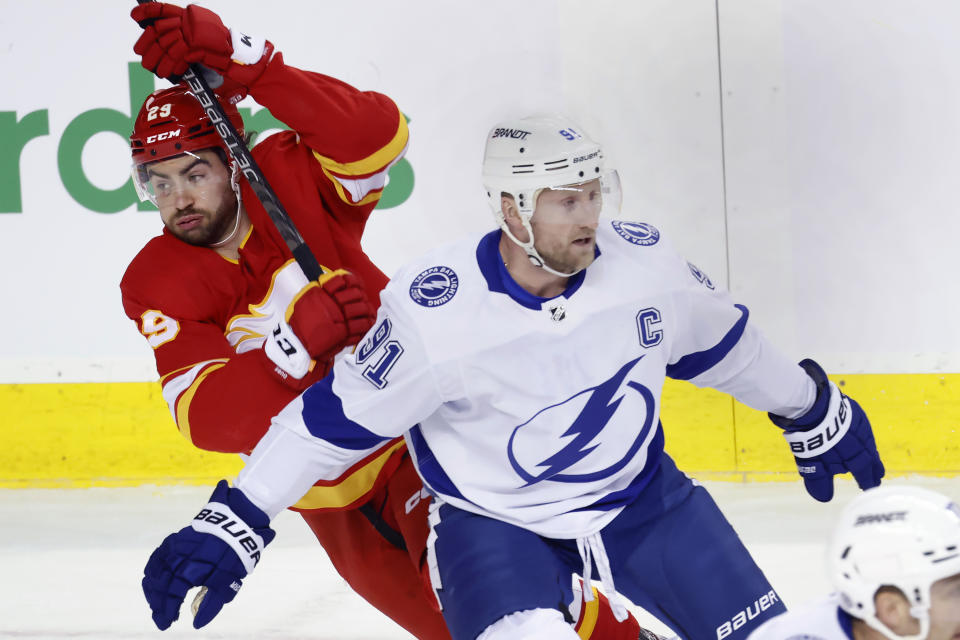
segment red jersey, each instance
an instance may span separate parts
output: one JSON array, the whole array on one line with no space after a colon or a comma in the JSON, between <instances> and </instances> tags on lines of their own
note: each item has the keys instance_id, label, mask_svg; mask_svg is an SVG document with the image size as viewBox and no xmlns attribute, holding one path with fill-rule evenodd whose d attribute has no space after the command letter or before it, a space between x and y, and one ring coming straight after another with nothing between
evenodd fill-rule
<instances>
[{"instance_id":1,"label":"red jersey","mask_svg":"<svg viewBox=\"0 0 960 640\"><path fill-rule=\"evenodd\" d=\"M271 417L297 395L266 368L261 350L268 328L275 325L306 280L248 183L242 179L241 196L252 225L235 261L222 257L214 249L189 245L166 231L149 241L128 266L120 284L124 309L153 348L164 396L180 432L198 448L223 452L249 452L268 429ZM362 92L334 78L287 66L278 52L249 93L292 129L269 137L251 153L316 258L327 269L346 268L360 278L373 301L388 280L362 251L360 241L368 216L379 200L389 167L405 153L408 135L405 118L391 99L375 92ZM405 446L399 438L386 444L336 480L315 486L296 507L338 509L361 505L395 470ZM327 367L318 366L310 376L317 380Z\"/></svg>"}]
</instances>

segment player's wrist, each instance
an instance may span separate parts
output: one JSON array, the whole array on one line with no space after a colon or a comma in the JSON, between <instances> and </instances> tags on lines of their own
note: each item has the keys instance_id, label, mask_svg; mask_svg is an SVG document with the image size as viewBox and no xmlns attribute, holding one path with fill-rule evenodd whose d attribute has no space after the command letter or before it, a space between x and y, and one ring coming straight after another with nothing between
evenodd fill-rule
<instances>
[{"instance_id":1,"label":"player's wrist","mask_svg":"<svg viewBox=\"0 0 960 640\"><path fill-rule=\"evenodd\" d=\"M821 366L811 359L805 359L799 363L816 386L816 396L812 406L802 414L792 419L771 413L767 415L775 425L786 431L803 431L812 429L821 424L829 411L832 400L836 395L842 395L838 387L830 381Z\"/></svg>"}]
</instances>

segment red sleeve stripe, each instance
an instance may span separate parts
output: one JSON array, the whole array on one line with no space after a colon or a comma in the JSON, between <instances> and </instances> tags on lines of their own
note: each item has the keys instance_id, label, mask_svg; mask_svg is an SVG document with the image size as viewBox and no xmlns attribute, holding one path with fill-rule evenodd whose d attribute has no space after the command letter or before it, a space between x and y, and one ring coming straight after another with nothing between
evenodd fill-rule
<instances>
[{"instance_id":1,"label":"red sleeve stripe","mask_svg":"<svg viewBox=\"0 0 960 640\"><path fill-rule=\"evenodd\" d=\"M355 503L374 487L382 469L394 453L406 445L401 439L392 441L355 464L339 477L333 480L319 482L314 486L291 508L308 510L315 509L340 509Z\"/></svg>"},{"instance_id":2,"label":"red sleeve stripe","mask_svg":"<svg viewBox=\"0 0 960 640\"><path fill-rule=\"evenodd\" d=\"M192 400L204 378L227 363L229 359L216 359L198 363L178 375L168 378L162 382L162 394L180 431L188 441L193 442L191 437L189 419L189 407Z\"/></svg>"}]
</instances>

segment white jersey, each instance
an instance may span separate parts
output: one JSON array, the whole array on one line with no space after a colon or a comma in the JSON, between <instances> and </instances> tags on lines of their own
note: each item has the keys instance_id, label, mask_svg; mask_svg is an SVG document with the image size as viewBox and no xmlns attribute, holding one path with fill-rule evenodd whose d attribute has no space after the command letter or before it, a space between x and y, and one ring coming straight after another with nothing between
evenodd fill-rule
<instances>
[{"instance_id":1,"label":"white jersey","mask_svg":"<svg viewBox=\"0 0 960 640\"><path fill-rule=\"evenodd\" d=\"M751 633L747 640L853 640L850 617L839 607L839 596L834 594L821 600L799 608L792 609L766 622Z\"/></svg>"},{"instance_id":2,"label":"white jersey","mask_svg":"<svg viewBox=\"0 0 960 640\"><path fill-rule=\"evenodd\" d=\"M758 409L794 416L812 405L816 392L812 381L796 363L777 353L748 321L748 309L734 304L704 273L678 256L651 225L602 219L597 232L597 258L586 270L570 278L566 292L552 299L537 298L519 287L508 275L498 251L499 230L438 249L400 270L382 293L378 321L354 353L337 361L332 377L314 386L276 418L274 423L323 443L309 472L330 478L383 439L403 434L428 489L458 508L512 523L549 537L573 538L595 534L638 496L657 468L664 448L659 418L661 389L666 375L726 391ZM245 480L244 490L272 513L274 498L264 471L257 483Z\"/></svg>"}]
</instances>

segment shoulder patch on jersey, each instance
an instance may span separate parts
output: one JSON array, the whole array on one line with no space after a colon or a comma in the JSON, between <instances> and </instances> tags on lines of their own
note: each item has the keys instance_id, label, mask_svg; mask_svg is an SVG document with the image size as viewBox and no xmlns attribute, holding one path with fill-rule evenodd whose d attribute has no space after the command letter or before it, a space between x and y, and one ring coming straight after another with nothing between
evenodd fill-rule
<instances>
[{"instance_id":1,"label":"shoulder patch on jersey","mask_svg":"<svg viewBox=\"0 0 960 640\"><path fill-rule=\"evenodd\" d=\"M633 244L641 246L650 246L656 244L660 238L660 231L648 223L613 220L611 223L615 231L624 239Z\"/></svg>"},{"instance_id":2,"label":"shoulder patch on jersey","mask_svg":"<svg viewBox=\"0 0 960 640\"><path fill-rule=\"evenodd\" d=\"M422 271L413 281L409 290L411 299L418 304L425 307L437 307L450 301L457 292L459 285L458 277L453 270L445 266L435 266Z\"/></svg>"}]
</instances>

